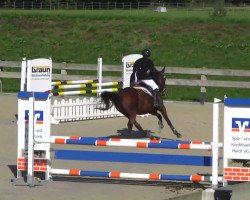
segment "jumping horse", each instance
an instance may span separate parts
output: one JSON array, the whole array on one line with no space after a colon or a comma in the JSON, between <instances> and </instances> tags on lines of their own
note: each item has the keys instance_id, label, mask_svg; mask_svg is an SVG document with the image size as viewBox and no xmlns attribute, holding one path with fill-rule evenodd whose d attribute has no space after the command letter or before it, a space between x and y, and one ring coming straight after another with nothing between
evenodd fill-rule
<instances>
[{"instance_id":1,"label":"jumping horse","mask_svg":"<svg viewBox=\"0 0 250 200\"><path fill-rule=\"evenodd\" d=\"M175 129L170 120L167 114L166 108L162 101L157 108L153 107L153 97L142 90L137 88L131 87L127 87L122 89L117 93L111 92L105 92L101 94L101 101L105 104L105 108L98 108L103 110L107 110L114 105L116 109L129 119L127 126L130 135L132 131L133 125L140 131L145 132L141 126L136 120L136 116L145 114L149 113L157 117L159 121L158 122L159 128L161 129L163 128L162 115L173 132L174 136L175 134L179 139L182 135ZM166 88L165 82L166 78L164 77L165 67L161 71L157 71L154 76L153 79L159 87L160 94L162 95Z\"/></svg>"}]
</instances>

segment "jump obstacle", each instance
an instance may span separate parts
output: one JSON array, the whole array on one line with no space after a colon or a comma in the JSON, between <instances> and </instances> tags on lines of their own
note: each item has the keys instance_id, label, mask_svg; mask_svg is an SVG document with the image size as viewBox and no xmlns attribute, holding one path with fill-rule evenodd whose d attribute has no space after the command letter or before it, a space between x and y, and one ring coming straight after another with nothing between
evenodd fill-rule
<instances>
[{"instance_id":1,"label":"jump obstacle","mask_svg":"<svg viewBox=\"0 0 250 200\"><path fill-rule=\"evenodd\" d=\"M40 92L51 91L51 95L55 96L52 101L51 105L52 123L58 123L62 121L71 121L104 118L122 116L113 106L110 110L105 111L101 110L97 110L96 107L100 107L101 103L96 98L92 97L73 97L70 95L96 94L98 95L104 91L108 91L117 92L118 90L117 86L121 87L121 86L125 87L129 86L129 82L133 64L142 55L136 54L132 54L127 56L122 59L123 65L123 74L122 81L109 82L103 83L102 68L103 68L102 64L103 62L102 57L98 58L97 69L97 79L93 80L71 80L51 81L52 61L51 59L39 59L29 60L23 59L22 63L21 80L21 84L20 91L36 91ZM33 90L33 85L36 84L42 74L42 72L47 70L51 73L46 73L46 77L41 76L46 81L42 81L42 85L37 90ZM56 98L56 96L64 97L62 98ZM52 83L47 83L50 81ZM70 90L72 91L65 91Z\"/></svg>"},{"instance_id":2,"label":"jump obstacle","mask_svg":"<svg viewBox=\"0 0 250 200\"><path fill-rule=\"evenodd\" d=\"M27 180L29 185L37 184L34 181L34 171L46 172L46 176L45 180L47 180L55 174L57 175L84 176L92 176L116 178L132 178L139 179L162 180L171 180L176 179L180 181L213 181L216 186L218 181L222 181L222 177L218 177L218 173L213 172L213 176L187 175L178 175L158 174L156 173L148 174L117 172L95 171L68 169L53 169L51 165L50 152L50 143L61 144L94 145L99 146L133 146L129 143L135 144L134 147L143 148L190 149L202 149L207 150L213 148L213 155L221 144L216 143L216 139L214 137L213 145L209 143L182 141L168 141L162 140L158 141L154 140L139 140L96 138L70 137L60 137L50 136L50 132L45 132L50 130L50 117L48 110L50 109L49 103L49 95L45 93L34 93L20 92L18 96L19 100L20 119L18 122L19 139L18 140L18 177L21 177L21 171L27 170L28 172ZM215 161L213 157L205 156L176 155L160 154L138 153L87 151L55 149L53 151L53 158L56 159L73 160L96 161L115 162L157 164L191 165L196 166L213 166L213 171L218 170L218 152ZM43 151L41 158L34 158L34 152L38 151ZM28 146L28 158L25 158L22 154L24 151L25 146ZM25 130L25 121L29 123L28 134ZM40 122L41 112L43 113L44 118L43 123ZM24 144L25 133L28 140L28 144ZM218 104L215 104L215 112L218 111ZM41 133L41 129L43 129L44 133Z\"/></svg>"},{"instance_id":3,"label":"jump obstacle","mask_svg":"<svg viewBox=\"0 0 250 200\"><path fill-rule=\"evenodd\" d=\"M236 131L241 131L246 134L249 130L249 124L250 118L245 117L249 115L250 99L246 100L230 99L225 99L225 122L230 118L231 123L224 123L225 129L224 134L228 135L230 130L232 135L231 142L225 143L229 139L225 137L224 146L224 155L223 159L224 167L224 176L218 176L218 169L219 149L223 144L218 142L219 110L219 105L216 101L213 106L213 142L203 142L177 141L157 140L137 140L104 138L72 137L68 136L64 137L56 136L50 136L50 117L48 110L50 109L49 102L49 95L45 93L34 93L20 92L18 96L20 117L18 123L18 174L18 178L22 177L22 171L28 171L28 185L32 186L36 184L34 178L34 171L44 172L46 176L45 180L49 180L54 175L85 176L91 176L117 178L143 179L156 180L199 181L211 182L214 188L218 187L218 182L235 181L250 181L249 168L240 168L228 167L227 160L235 157L239 158L238 154L239 150L235 149L232 150L232 143L235 137ZM72 144L81 145L112 146L146 148L186 149L212 150L212 156L199 156L158 154L138 153L95 151L86 151L58 149L54 149L53 159L94 161L155 164L194 165L195 166L212 166L212 176L190 175L178 175L151 173L152 174L131 173L112 171L97 171L74 169L53 169L50 157L50 144ZM38 158L34 158L34 152L43 151L43 157ZM25 147L28 152L28 158L21 153L25 152ZM243 138L246 142L249 135L245 134ZM234 152L236 155L231 156L228 151ZM246 158L247 151L245 149L245 155L240 157ZM23 140L28 136L28 142ZM44 117L41 124L41 115ZM27 120L29 125L25 128ZM227 172L230 170L236 172ZM234 127L238 124L238 128Z\"/></svg>"},{"instance_id":4,"label":"jump obstacle","mask_svg":"<svg viewBox=\"0 0 250 200\"><path fill-rule=\"evenodd\" d=\"M55 175L84 176L137 179L152 180L202 181L211 182L213 188L218 187L218 182L223 182L224 186L229 181L250 181L250 169L246 168L229 166L228 159L245 159L249 158L250 137L248 133L250 129L250 99L240 99L226 98L224 101L224 131L223 154L223 176L219 176L218 171L219 149L223 147L218 138L219 130L219 103L215 102L213 106L213 141L209 143L199 142L182 141L128 140L123 139L119 140L104 138L63 137L50 135L51 118L50 113L50 97L48 93L34 92L20 92L18 95L18 142L17 165L17 178L21 179L26 176L23 172L27 171L27 184L31 186L42 183L35 180L34 176L36 172L44 172L46 181ZM179 164L201 166L212 166L212 176L190 175L179 175L152 173L147 174L137 173L130 173L115 171L98 171L74 169L53 169L52 165L50 148L53 143L58 144L70 144L100 146L113 146L126 147L149 148L191 149L198 149L211 150L212 156L197 156L179 155L157 154L109 152L54 149L54 159L61 159L93 161L141 163L160 164Z\"/></svg>"}]
</instances>

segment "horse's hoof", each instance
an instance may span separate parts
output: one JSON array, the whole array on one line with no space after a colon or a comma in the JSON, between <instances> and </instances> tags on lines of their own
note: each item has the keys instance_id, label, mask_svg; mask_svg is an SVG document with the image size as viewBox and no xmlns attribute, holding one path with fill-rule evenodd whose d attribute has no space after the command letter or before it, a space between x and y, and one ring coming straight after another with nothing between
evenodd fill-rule
<instances>
[{"instance_id":1,"label":"horse's hoof","mask_svg":"<svg viewBox=\"0 0 250 200\"><path fill-rule=\"evenodd\" d=\"M164 127L163 123L159 121L158 123L159 127L159 129L163 129Z\"/></svg>"},{"instance_id":2,"label":"horse's hoof","mask_svg":"<svg viewBox=\"0 0 250 200\"><path fill-rule=\"evenodd\" d=\"M179 132L175 130L173 133L175 134L177 138L181 138L182 136Z\"/></svg>"},{"instance_id":3,"label":"horse's hoof","mask_svg":"<svg viewBox=\"0 0 250 200\"><path fill-rule=\"evenodd\" d=\"M176 134L177 138L181 138L183 136L179 133Z\"/></svg>"},{"instance_id":4,"label":"horse's hoof","mask_svg":"<svg viewBox=\"0 0 250 200\"><path fill-rule=\"evenodd\" d=\"M159 126L159 128L160 130L164 128L163 124L162 126Z\"/></svg>"},{"instance_id":5,"label":"horse's hoof","mask_svg":"<svg viewBox=\"0 0 250 200\"><path fill-rule=\"evenodd\" d=\"M160 140L160 137L155 136L151 136L150 139L151 140Z\"/></svg>"}]
</instances>

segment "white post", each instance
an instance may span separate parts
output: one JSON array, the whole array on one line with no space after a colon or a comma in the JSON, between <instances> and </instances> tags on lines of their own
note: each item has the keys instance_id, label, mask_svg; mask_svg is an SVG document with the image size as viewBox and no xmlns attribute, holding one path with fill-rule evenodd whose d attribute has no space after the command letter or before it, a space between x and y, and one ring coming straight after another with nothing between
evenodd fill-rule
<instances>
[{"instance_id":1,"label":"white post","mask_svg":"<svg viewBox=\"0 0 250 200\"><path fill-rule=\"evenodd\" d=\"M218 166L219 150L218 146L219 140L219 102L222 101L218 99L214 99L213 108L213 135L212 152L212 188L214 189L218 188Z\"/></svg>"},{"instance_id":2,"label":"white post","mask_svg":"<svg viewBox=\"0 0 250 200\"><path fill-rule=\"evenodd\" d=\"M102 66L103 62L102 61L102 57L100 57L98 58L97 75L98 83L102 83L102 69L103 71ZM101 90L102 88L102 86L98 86L98 90ZM98 96L102 93L97 93L97 97Z\"/></svg>"},{"instance_id":3,"label":"white post","mask_svg":"<svg viewBox=\"0 0 250 200\"><path fill-rule=\"evenodd\" d=\"M26 81L27 76L26 78L27 70L27 63L26 58L23 58L22 62L21 63L21 80L20 87L20 91L25 91L25 85L27 84Z\"/></svg>"},{"instance_id":4,"label":"white post","mask_svg":"<svg viewBox=\"0 0 250 200\"><path fill-rule=\"evenodd\" d=\"M46 129L46 137L47 139L50 138L51 134L51 105L50 107L51 103L51 99L49 97L46 101L46 118L47 122ZM46 157L44 157L48 160L50 160L50 144L44 144L46 145L45 149L46 147L45 154L46 152ZM47 172L45 174L45 180L49 180L50 178L50 172L51 164L49 161L49 165L47 167Z\"/></svg>"},{"instance_id":5,"label":"white post","mask_svg":"<svg viewBox=\"0 0 250 200\"><path fill-rule=\"evenodd\" d=\"M228 129L229 119L228 114L229 116L230 109L229 111L229 107L224 105L224 140L223 144L224 142L223 151L223 172L224 174L224 170L227 166L228 168L228 155L226 153L226 147L227 149L225 134ZM228 181L225 180L223 176L223 187L227 187L228 185ZM225 103L225 98L224 101Z\"/></svg>"},{"instance_id":6,"label":"white post","mask_svg":"<svg viewBox=\"0 0 250 200\"><path fill-rule=\"evenodd\" d=\"M203 191L202 194L202 200L214 200L214 193L216 188L218 188L218 157L219 151L218 147L219 135L219 104L220 100L218 99L214 99L213 108L213 133L212 152L212 188L209 188Z\"/></svg>"},{"instance_id":7,"label":"white post","mask_svg":"<svg viewBox=\"0 0 250 200\"><path fill-rule=\"evenodd\" d=\"M27 184L30 186L34 186L34 172L33 168L34 164L34 92L30 98L29 96L29 114L28 118L29 124L28 141L28 163L27 180Z\"/></svg>"}]
</instances>

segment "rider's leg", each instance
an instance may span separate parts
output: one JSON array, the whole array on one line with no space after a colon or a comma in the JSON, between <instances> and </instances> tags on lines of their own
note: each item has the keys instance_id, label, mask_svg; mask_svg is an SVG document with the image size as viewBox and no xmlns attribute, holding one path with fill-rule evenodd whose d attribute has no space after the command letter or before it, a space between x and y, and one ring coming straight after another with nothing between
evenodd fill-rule
<instances>
[{"instance_id":1,"label":"rider's leg","mask_svg":"<svg viewBox=\"0 0 250 200\"><path fill-rule=\"evenodd\" d=\"M159 88L156 83L152 80L142 80L140 81L151 87L153 90L152 94L154 99L154 107L158 107L161 106L162 102L161 97L159 92Z\"/></svg>"}]
</instances>

